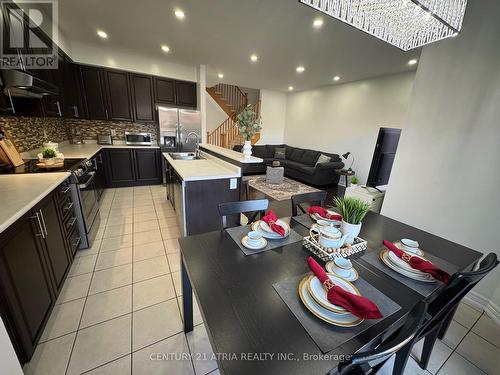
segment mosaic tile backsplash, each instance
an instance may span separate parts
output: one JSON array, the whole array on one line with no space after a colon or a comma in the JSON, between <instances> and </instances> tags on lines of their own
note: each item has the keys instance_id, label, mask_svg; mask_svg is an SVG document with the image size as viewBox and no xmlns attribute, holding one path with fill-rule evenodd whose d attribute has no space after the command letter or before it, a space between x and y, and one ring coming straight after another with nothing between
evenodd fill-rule
<instances>
[{"instance_id":1,"label":"mosaic tile backsplash","mask_svg":"<svg viewBox=\"0 0 500 375\"><path fill-rule=\"evenodd\" d=\"M19 151L23 152L42 147L43 142L50 141L59 143L70 139L72 128L78 127L84 139L91 140L96 140L98 134L109 134L112 129L116 130L116 135L112 139L119 140L125 140L124 135L125 131L139 132L148 132L152 133L153 142L157 140L157 125L153 124L141 124L129 122L89 120L77 119L53 118L28 117L0 116L0 128L6 131L13 139Z\"/></svg>"}]
</instances>

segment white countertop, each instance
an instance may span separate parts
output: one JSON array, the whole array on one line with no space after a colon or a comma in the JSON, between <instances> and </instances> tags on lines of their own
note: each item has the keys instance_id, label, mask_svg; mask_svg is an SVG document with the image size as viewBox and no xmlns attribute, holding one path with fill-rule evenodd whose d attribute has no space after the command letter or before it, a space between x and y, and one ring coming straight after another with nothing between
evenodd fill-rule
<instances>
[{"instance_id":1,"label":"white countertop","mask_svg":"<svg viewBox=\"0 0 500 375\"><path fill-rule=\"evenodd\" d=\"M49 173L0 175L0 195L1 199L0 218L0 234L18 219L21 217L51 192L60 184L71 175L67 172L53 172Z\"/></svg>"},{"instance_id":2,"label":"white countertop","mask_svg":"<svg viewBox=\"0 0 500 375\"><path fill-rule=\"evenodd\" d=\"M87 159L90 158L96 154L102 149L107 148L147 148L145 149L159 148L159 146L155 144L151 146L143 146L127 145L124 143L118 143L116 142L112 145L100 145L94 142L92 142L81 144L70 144L64 143L59 145L59 151L64 154L64 158L83 158ZM38 150L32 150L27 154L23 153L23 157L26 158L30 157L35 159L40 151Z\"/></svg>"},{"instance_id":3,"label":"white countertop","mask_svg":"<svg viewBox=\"0 0 500 375\"><path fill-rule=\"evenodd\" d=\"M241 177L241 169L238 167L207 154L203 153L204 159L188 160L175 160L167 153L163 153L163 155L168 162L175 170L180 177L185 181L192 181L207 180L231 178L236 178Z\"/></svg>"},{"instance_id":4,"label":"white countertop","mask_svg":"<svg viewBox=\"0 0 500 375\"><path fill-rule=\"evenodd\" d=\"M231 159L240 163L261 163L265 160L255 157L252 156L248 158L244 157L243 153L232 150L214 145L210 144L203 143L198 146L214 153L216 153L224 157Z\"/></svg>"}]
</instances>

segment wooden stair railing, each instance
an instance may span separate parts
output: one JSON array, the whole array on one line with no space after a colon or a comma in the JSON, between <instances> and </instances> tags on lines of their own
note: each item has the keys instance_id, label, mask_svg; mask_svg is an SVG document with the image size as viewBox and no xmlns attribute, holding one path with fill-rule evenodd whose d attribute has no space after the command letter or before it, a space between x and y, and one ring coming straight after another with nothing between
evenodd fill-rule
<instances>
[{"instance_id":1,"label":"wooden stair railing","mask_svg":"<svg viewBox=\"0 0 500 375\"><path fill-rule=\"evenodd\" d=\"M226 84L218 84L214 86L206 89L210 95L224 111L228 116L235 119L238 114L248 105L248 101L247 94L242 91L238 86Z\"/></svg>"},{"instance_id":2,"label":"wooden stair railing","mask_svg":"<svg viewBox=\"0 0 500 375\"><path fill-rule=\"evenodd\" d=\"M244 143L244 139L239 133L237 123L234 118L230 116L220 125L216 129L211 132L207 132L207 143L216 145L221 147L228 148L232 149L235 145ZM260 114L260 100L251 108L256 112L259 117ZM252 145L260 139L260 133L258 133L252 138Z\"/></svg>"}]
</instances>

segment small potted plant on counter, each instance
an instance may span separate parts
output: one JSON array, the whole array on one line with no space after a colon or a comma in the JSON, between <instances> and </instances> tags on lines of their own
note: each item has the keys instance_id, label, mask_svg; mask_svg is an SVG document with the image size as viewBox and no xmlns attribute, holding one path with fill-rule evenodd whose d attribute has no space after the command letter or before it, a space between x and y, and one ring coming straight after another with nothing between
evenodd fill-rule
<instances>
[{"instance_id":1,"label":"small potted plant on counter","mask_svg":"<svg viewBox=\"0 0 500 375\"><path fill-rule=\"evenodd\" d=\"M358 186L359 181L357 177L355 176L352 177L350 182L352 187L354 187Z\"/></svg>"},{"instance_id":2,"label":"small potted plant on counter","mask_svg":"<svg viewBox=\"0 0 500 375\"><path fill-rule=\"evenodd\" d=\"M349 197L341 197L343 198L336 197L334 201L343 219L341 225L341 232L345 235L347 235L346 243L352 244L354 242L354 238L358 236L360 232L362 221L366 215L370 208L369 204L357 198Z\"/></svg>"},{"instance_id":3,"label":"small potted plant on counter","mask_svg":"<svg viewBox=\"0 0 500 375\"><path fill-rule=\"evenodd\" d=\"M250 158L252 151L251 140L255 134L261 130L261 119L253 109L250 103L243 111L238 114L237 119L239 134L245 138L245 142L243 148L243 153L246 158Z\"/></svg>"}]
</instances>

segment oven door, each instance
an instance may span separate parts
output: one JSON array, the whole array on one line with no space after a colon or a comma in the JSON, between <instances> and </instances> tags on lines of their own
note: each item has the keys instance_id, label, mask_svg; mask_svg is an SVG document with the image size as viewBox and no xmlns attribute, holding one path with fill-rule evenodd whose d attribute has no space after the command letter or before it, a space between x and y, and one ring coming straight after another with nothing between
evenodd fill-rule
<instances>
[{"instance_id":1,"label":"oven door","mask_svg":"<svg viewBox=\"0 0 500 375\"><path fill-rule=\"evenodd\" d=\"M90 171L82 180L78 182L78 187L79 191L81 208L83 216L85 221L86 231L88 233L90 232L95 219L98 213L99 209L98 202L97 193L95 185L96 171Z\"/></svg>"}]
</instances>

